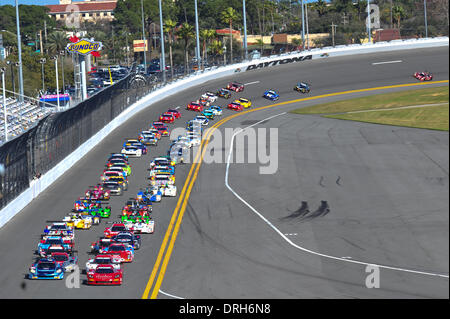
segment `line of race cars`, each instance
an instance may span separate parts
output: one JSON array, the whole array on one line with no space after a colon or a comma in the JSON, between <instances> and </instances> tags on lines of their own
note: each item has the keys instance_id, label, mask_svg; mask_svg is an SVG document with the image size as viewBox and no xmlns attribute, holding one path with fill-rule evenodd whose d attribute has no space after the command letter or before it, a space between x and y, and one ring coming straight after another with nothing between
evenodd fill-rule
<instances>
[{"instance_id":1,"label":"line of race cars","mask_svg":"<svg viewBox=\"0 0 450 319\"><path fill-rule=\"evenodd\" d=\"M203 127L216 117L223 115L223 108L215 103L219 97L230 99L233 92L244 92L244 85L237 82L230 82L225 88L219 89L216 93L206 92L196 101L189 103L185 109L201 113L186 123L185 132L173 140L166 154L152 159L149 165L149 185L139 191L135 197L128 200L123 207L119 217L121 221L105 222L112 225L104 229L103 236L91 245L91 253L96 255L86 263L86 284L91 285L120 285L123 281L122 263L132 262L136 251L142 246L141 235L154 233L155 223L152 217L153 203L161 201L163 197L174 197L178 194L175 182L175 166L186 161L190 148L201 145ZM64 273L74 271L79 260L74 247L75 229L89 229L94 225L99 225L103 219L109 219L112 213L108 201L111 197L123 195L129 188L128 178L131 174L130 157L139 158L149 153L148 147L158 145L159 140L170 135L170 131L167 125L174 123L182 116L177 107L165 112L135 139L127 139L123 144L120 153L112 153L109 157L100 178L101 183L89 187L82 196L75 201L72 211L58 221L52 221L45 227L36 251L37 258L30 267L27 277L31 279L64 279ZM241 97L226 105L228 109L239 111L252 106L252 102L248 99ZM310 85L300 81L293 89L303 93L310 93ZM281 96L274 90L268 90L263 93L264 98L275 101Z\"/></svg>"}]
</instances>

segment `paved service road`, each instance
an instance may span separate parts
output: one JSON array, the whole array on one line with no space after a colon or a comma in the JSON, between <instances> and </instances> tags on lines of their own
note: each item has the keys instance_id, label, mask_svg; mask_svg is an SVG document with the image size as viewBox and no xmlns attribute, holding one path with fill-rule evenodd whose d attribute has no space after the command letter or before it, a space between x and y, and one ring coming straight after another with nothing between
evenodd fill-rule
<instances>
[{"instance_id":1,"label":"paved service road","mask_svg":"<svg viewBox=\"0 0 450 319\"><path fill-rule=\"evenodd\" d=\"M136 252L136 261L124 266L124 284L120 287L94 287L66 288L65 281L31 281L24 279L46 220L60 219L71 209L73 202L88 186L96 183L109 153L119 151L124 138L134 137L168 107L187 104L206 90L216 90L232 79L249 84L240 96L251 98L254 108L274 104L260 97L266 88L279 89L282 102L306 97L291 90L299 79L312 83L312 96L345 91L416 82L411 76L414 71L426 69L434 73L436 81L448 79L448 48L442 48L313 60L240 74L191 89L148 108L117 129L45 192L0 230L1 298L141 298L147 285L157 298L170 298L166 295L192 298L448 298L448 278L381 269L380 289L367 289L365 266L344 262L349 259L419 271L448 274L448 133L360 123L281 113L299 107L328 101L418 87L406 87L363 92L277 106L234 117L219 128L222 133L227 128L245 127L274 116L254 127L279 128L278 169L274 175L259 175L259 164L230 164L229 183L232 189L294 244L290 244L225 186L226 157L223 163L202 164L192 188L175 244L170 247L171 255L164 251L165 272L148 282L178 200L174 197L154 205L155 235L144 235L142 248ZM167 138L145 157L133 160L129 191L123 196L109 201L117 216L125 201L146 184L148 163L152 157L165 154L168 144ZM89 244L99 237L106 225L102 224L90 230L76 232L76 243L81 266L88 258ZM177 167L177 185L180 193L191 165ZM195 115L183 109L183 117L176 123L181 126ZM308 204L311 213L302 215L302 201ZM335 260L313 254L320 253L345 259ZM371 64L391 60L403 60L394 64ZM318 209L324 200L331 210ZM227 110L222 118L235 113ZM302 251L299 246L314 253Z\"/></svg>"}]
</instances>

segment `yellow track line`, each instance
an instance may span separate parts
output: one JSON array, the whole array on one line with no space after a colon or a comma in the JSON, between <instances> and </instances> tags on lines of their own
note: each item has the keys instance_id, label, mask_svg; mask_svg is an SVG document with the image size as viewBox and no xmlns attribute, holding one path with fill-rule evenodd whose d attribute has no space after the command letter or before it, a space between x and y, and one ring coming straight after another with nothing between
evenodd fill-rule
<instances>
[{"instance_id":1,"label":"yellow track line","mask_svg":"<svg viewBox=\"0 0 450 319\"><path fill-rule=\"evenodd\" d=\"M373 91L386 89L407 87L425 85L444 83L448 83L450 80L444 80L440 81L421 82L378 87L345 91L326 94L282 102L237 113L229 116L221 120L212 126L208 131L200 146L199 151L195 159L185 183L181 194L167 230L150 277L141 299L147 299L152 286L169 238L173 228L172 236L154 288L150 298L155 299L159 292L178 233L192 188L196 180L203 158L208 143L213 132L223 124L236 117L253 112L262 110L278 106L312 100L329 97L356 93ZM178 219L173 229L174 222L178 215ZM195 172L192 178L192 173L195 169ZM201 159L198 158L201 153Z\"/></svg>"}]
</instances>

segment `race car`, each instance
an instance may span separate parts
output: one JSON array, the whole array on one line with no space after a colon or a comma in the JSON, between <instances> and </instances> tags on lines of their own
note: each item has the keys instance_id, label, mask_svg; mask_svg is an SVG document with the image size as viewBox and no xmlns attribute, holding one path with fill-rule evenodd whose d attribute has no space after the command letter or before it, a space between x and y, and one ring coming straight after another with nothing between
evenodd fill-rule
<instances>
[{"instance_id":1,"label":"race car","mask_svg":"<svg viewBox=\"0 0 450 319\"><path fill-rule=\"evenodd\" d=\"M156 166L168 166L173 167L174 170L175 168L175 163L172 162L169 158L165 157L156 157L158 158L154 158L154 159L150 164L150 169L151 169Z\"/></svg>"},{"instance_id":2,"label":"race car","mask_svg":"<svg viewBox=\"0 0 450 319\"><path fill-rule=\"evenodd\" d=\"M126 155L129 156L137 157L141 157L143 154L142 150L136 146L124 146L126 147L122 148L121 152Z\"/></svg>"},{"instance_id":3,"label":"race car","mask_svg":"<svg viewBox=\"0 0 450 319\"><path fill-rule=\"evenodd\" d=\"M168 197L175 197L177 193L177 187L174 185L167 185L160 187L161 192L162 191L163 196Z\"/></svg>"},{"instance_id":4,"label":"race car","mask_svg":"<svg viewBox=\"0 0 450 319\"><path fill-rule=\"evenodd\" d=\"M109 246L112 243L111 238L102 237L96 242L91 243L91 253L98 254L96 253L101 253L104 248Z\"/></svg>"},{"instance_id":5,"label":"race car","mask_svg":"<svg viewBox=\"0 0 450 319\"><path fill-rule=\"evenodd\" d=\"M208 91L204 93L201 97L202 99L206 99L207 100L211 103L214 103L217 99L218 97L213 93Z\"/></svg>"},{"instance_id":6,"label":"race car","mask_svg":"<svg viewBox=\"0 0 450 319\"><path fill-rule=\"evenodd\" d=\"M167 128L166 124L160 121L155 121L152 123L152 127L157 129L159 127L163 127Z\"/></svg>"},{"instance_id":7,"label":"race car","mask_svg":"<svg viewBox=\"0 0 450 319\"><path fill-rule=\"evenodd\" d=\"M127 262L132 262L134 258L134 249L132 245L123 244L119 243L110 243L112 244L108 246L103 249L102 254L109 255L113 258L115 258L121 262L122 263Z\"/></svg>"},{"instance_id":8,"label":"race car","mask_svg":"<svg viewBox=\"0 0 450 319\"><path fill-rule=\"evenodd\" d=\"M100 265L104 266L105 265L109 265L113 266L114 269L121 269L121 267L120 260L117 258L113 258L111 255L107 255L99 254L93 258L89 259L86 263L86 272L88 272L94 270Z\"/></svg>"},{"instance_id":9,"label":"race car","mask_svg":"<svg viewBox=\"0 0 450 319\"><path fill-rule=\"evenodd\" d=\"M162 136L160 131L155 128L151 128L147 131L153 134L158 140L161 139Z\"/></svg>"},{"instance_id":10,"label":"race car","mask_svg":"<svg viewBox=\"0 0 450 319\"><path fill-rule=\"evenodd\" d=\"M212 112L215 116L219 116L222 115L222 108L219 106L214 105L212 106L211 106L208 110Z\"/></svg>"},{"instance_id":11,"label":"race car","mask_svg":"<svg viewBox=\"0 0 450 319\"><path fill-rule=\"evenodd\" d=\"M279 95L276 91L272 90L268 90L264 92L263 97L264 98L269 99L267 100L275 101L279 99Z\"/></svg>"},{"instance_id":12,"label":"race car","mask_svg":"<svg viewBox=\"0 0 450 319\"><path fill-rule=\"evenodd\" d=\"M115 223L110 227L105 228L104 233L104 237L107 238L111 238L121 232L127 231L127 229L123 223Z\"/></svg>"},{"instance_id":13,"label":"race car","mask_svg":"<svg viewBox=\"0 0 450 319\"><path fill-rule=\"evenodd\" d=\"M174 180L172 179L170 175L157 175L153 177L152 177L150 181L150 185L155 186L159 186L172 185L174 184Z\"/></svg>"},{"instance_id":14,"label":"race car","mask_svg":"<svg viewBox=\"0 0 450 319\"><path fill-rule=\"evenodd\" d=\"M91 188L86 190L85 193L85 197L89 199L96 200L109 200L110 196L110 191L103 189L104 188L100 185L96 185Z\"/></svg>"},{"instance_id":15,"label":"race car","mask_svg":"<svg viewBox=\"0 0 450 319\"><path fill-rule=\"evenodd\" d=\"M132 233L128 232L122 232L117 235L111 238L112 242L115 243L119 243L131 245L133 246L134 250L138 250L140 248L141 244L141 237Z\"/></svg>"},{"instance_id":16,"label":"race car","mask_svg":"<svg viewBox=\"0 0 450 319\"><path fill-rule=\"evenodd\" d=\"M43 257L47 256L48 251L50 246L55 245L59 245L63 247L66 251L71 252L73 248L73 241L66 241L60 236L48 236L45 235L40 237L42 238L38 244L36 252L39 256Z\"/></svg>"},{"instance_id":17,"label":"race car","mask_svg":"<svg viewBox=\"0 0 450 319\"><path fill-rule=\"evenodd\" d=\"M138 138L141 143L145 145L151 145L156 146L158 142L158 138L154 134L149 131L142 131L139 136Z\"/></svg>"},{"instance_id":18,"label":"race car","mask_svg":"<svg viewBox=\"0 0 450 319\"><path fill-rule=\"evenodd\" d=\"M142 150L142 154L145 155L146 155L148 151L146 146L137 139L132 139L134 140L128 140L124 143L123 147L130 146L134 146Z\"/></svg>"},{"instance_id":19,"label":"race car","mask_svg":"<svg viewBox=\"0 0 450 319\"><path fill-rule=\"evenodd\" d=\"M210 109L207 109L205 110L200 114L210 120L214 120L215 116L215 115L214 111Z\"/></svg>"},{"instance_id":20,"label":"race car","mask_svg":"<svg viewBox=\"0 0 450 319\"><path fill-rule=\"evenodd\" d=\"M242 98L238 98L240 99L236 99L234 102L241 104L244 108L248 108L251 107L252 103L248 99Z\"/></svg>"},{"instance_id":21,"label":"race car","mask_svg":"<svg viewBox=\"0 0 450 319\"><path fill-rule=\"evenodd\" d=\"M121 269L116 269L111 265L99 265L94 269L87 272L87 285L121 285L123 281L123 273Z\"/></svg>"},{"instance_id":22,"label":"race car","mask_svg":"<svg viewBox=\"0 0 450 319\"><path fill-rule=\"evenodd\" d=\"M207 126L209 123L209 119L205 116L203 115L199 115L195 117L194 120L198 121L202 124L200 125Z\"/></svg>"},{"instance_id":23,"label":"race car","mask_svg":"<svg viewBox=\"0 0 450 319\"><path fill-rule=\"evenodd\" d=\"M188 110L196 111L198 112L202 112L204 108L204 106L197 102L192 102L188 104L186 108Z\"/></svg>"},{"instance_id":24,"label":"race car","mask_svg":"<svg viewBox=\"0 0 450 319\"><path fill-rule=\"evenodd\" d=\"M41 258L30 266L29 270L28 279L55 279L60 280L64 278L64 271L63 267L59 264L52 258Z\"/></svg>"},{"instance_id":25,"label":"race car","mask_svg":"<svg viewBox=\"0 0 450 319\"><path fill-rule=\"evenodd\" d=\"M152 188L147 188L144 190L139 191L136 198L139 201L143 200L144 201L149 200L152 202L160 202L162 198L162 193L159 189L158 187L150 187Z\"/></svg>"},{"instance_id":26,"label":"race car","mask_svg":"<svg viewBox=\"0 0 450 319\"><path fill-rule=\"evenodd\" d=\"M45 258L51 256L52 253L56 253L58 252L71 254L72 252L72 248L68 248L67 246L59 244L53 244L48 247L49 248L43 249L42 249L39 256L43 258Z\"/></svg>"},{"instance_id":27,"label":"race car","mask_svg":"<svg viewBox=\"0 0 450 319\"><path fill-rule=\"evenodd\" d=\"M176 109L170 109L165 112L168 113L172 114L175 118L176 119L180 118L181 117L181 113Z\"/></svg>"},{"instance_id":28,"label":"race car","mask_svg":"<svg viewBox=\"0 0 450 319\"><path fill-rule=\"evenodd\" d=\"M73 229L73 227L68 226L67 223L63 222L53 222L52 224L45 227L44 231L43 231L45 235L54 236L59 236L66 237L70 240L74 240L75 235Z\"/></svg>"},{"instance_id":29,"label":"race car","mask_svg":"<svg viewBox=\"0 0 450 319\"><path fill-rule=\"evenodd\" d=\"M226 89L223 88L218 91L217 91L216 95L219 97L221 97L227 99L231 98L232 95L230 91L227 89Z\"/></svg>"},{"instance_id":30,"label":"race car","mask_svg":"<svg viewBox=\"0 0 450 319\"><path fill-rule=\"evenodd\" d=\"M113 195L117 195L119 196L123 194L124 190L123 186L119 182L110 180L106 181L101 185L104 187L104 188L110 190L112 196Z\"/></svg>"},{"instance_id":31,"label":"race car","mask_svg":"<svg viewBox=\"0 0 450 319\"><path fill-rule=\"evenodd\" d=\"M413 77L420 81L431 81L433 79L433 75L429 72L425 71L423 72L415 72L413 75Z\"/></svg>"},{"instance_id":32,"label":"race car","mask_svg":"<svg viewBox=\"0 0 450 319\"><path fill-rule=\"evenodd\" d=\"M175 118L173 114L171 113L166 112L164 113L160 116L159 120L164 123L173 123L175 120Z\"/></svg>"},{"instance_id":33,"label":"race car","mask_svg":"<svg viewBox=\"0 0 450 319\"><path fill-rule=\"evenodd\" d=\"M304 82L298 82L294 88L294 90L299 92L302 93L309 93L311 89L310 90L310 85Z\"/></svg>"},{"instance_id":34,"label":"race car","mask_svg":"<svg viewBox=\"0 0 450 319\"><path fill-rule=\"evenodd\" d=\"M108 161L114 159L121 159L125 161L126 162L128 162L128 156L125 155L120 153L111 153L110 158L109 156Z\"/></svg>"},{"instance_id":35,"label":"race car","mask_svg":"<svg viewBox=\"0 0 450 319\"><path fill-rule=\"evenodd\" d=\"M63 219L63 221L77 229L90 229L94 223L94 218L96 224L100 224L100 218L98 217L94 217L90 215L84 215L81 213L69 213L69 215L65 216Z\"/></svg>"},{"instance_id":36,"label":"race car","mask_svg":"<svg viewBox=\"0 0 450 319\"><path fill-rule=\"evenodd\" d=\"M77 256L72 256L65 252L53 252L50 257L54 260L63 268L65 272L72 272L74 271L76 266L77 266L78 258Z\"/></svg>"},{"instance_id":37,"label":"race car","mask_svg":"<svg viewBox=\"0 0 450 319\"><path fill-rule=\"evenodd\" d=\"M101 181L103 182L112 181L116 181L120 184L124 184L123 185L124 190L127 190L128 186L128 181L127 177L124 177L123 173L117 171L113 171L105 170L100 177ZM111 190L109 190L110 194L112 193ZM104 186L101 187L105 188Z\"/></svg>"},{"instance_id":38,"label":"race car","mask_svg":"<svg viewBox=\"0 0 450 319\"><path fill-rule=\"evenodd\" d=\"M244 89L244 85L242 83L236 82L229 82L226 88L233 91L238 92L242 92Z\"/></svg>"},{"instance_id":39,"label":"race car","mask_svg":"<svg viewBox=\"0 0 450 319\"><path fill-rule=\"evenodd\" d=\"M239 103L235 102L231 102L233 103L228 104L227 108L233 110L237 111L241 111L243 110L243 106Z\"/></svg>"},{"instance_id":40,"label":"race car","mask_svg":"<svg viewBox=\"0 0 450 319\"><path fill-rule=\"evenodd\" d=\"M144 221L139 219L134 222L128 222L125 224L128 230L132 229L134 233L138 234L143 233L150 234L154 233L154 230L155 226L154 222L151 218L147 221Z\"/></svg>"},{"instance_id":41,"label":"race car","mask_svg":"<svg viewBox=\"0 0 450 319\"><path fill-rule=\"evenodd\" d=\"M161 172L168 173L172 175L175 174L175 168L172 166L162 165L158 165L156 166L155 166L150 170L149 177L157 175L157 173Z\"/></svg>"},{"instance_id":42,"label":"race car","mask_svg":"<svg viewBox=\"0 0 450 319\"><path fill-rule=\"evenodd\" d=\"M169 136L170 134L170 130L166 127L159 127L155 129L159 130L157 131L160 132L161 136Z\"/></svg>"}]
</instances>

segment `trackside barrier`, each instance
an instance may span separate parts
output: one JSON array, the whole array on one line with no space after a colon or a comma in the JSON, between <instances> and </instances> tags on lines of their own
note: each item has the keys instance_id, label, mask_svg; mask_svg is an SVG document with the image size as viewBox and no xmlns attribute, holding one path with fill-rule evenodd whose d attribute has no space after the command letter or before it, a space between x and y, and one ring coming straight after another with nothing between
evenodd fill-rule
<instances>
[{"instance_id":1,"label":"trackside barrier","mask_svg":"<svg viewBox=\"0 0 450 319\"><path fill-rule=\"evenodd\" d=\"M216 68L207 69L203 72L198 71L185 78L175 81L145 96L127 108L69 155L39 178L30 182L30 187L8 203L0 212L0 228L2 227L34 199L67 171L86 154L97 145L114 130L139 112L156 103L183 90L220 78L232 75L236 73L249 71L257 69L312 59L327 58L338 56L411 49L448 46L450 41L448 37L411 40L402 40L386 42L380 42L373 44L353 45L323 48L308 51L288 53Z\"/></svg>"}]
</instances>

